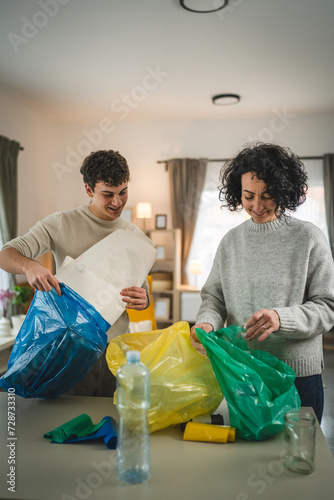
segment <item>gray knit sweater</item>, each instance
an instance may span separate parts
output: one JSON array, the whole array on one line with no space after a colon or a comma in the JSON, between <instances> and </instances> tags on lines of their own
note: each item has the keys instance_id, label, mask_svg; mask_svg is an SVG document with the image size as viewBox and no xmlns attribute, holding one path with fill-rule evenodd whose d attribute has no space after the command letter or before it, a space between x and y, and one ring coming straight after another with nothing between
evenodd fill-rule
<instances>
[{"instance_id":1,"label":"gray knit sweater","mask_svg":"<svg viewBox=\"0 0 334 500\"><path fill-rule=\"evenodd\" d=\"M250 349L260 349L269 352L292 367L298 376L307 376L321 373L323 367L322 334L329 331L334 325L334 263L328 244L321 230L311 223L299 220L290 216L282 216L269 223L257 224L250 219L228 232L220 242L210 274L201 292L202 303L196 319L197 323L207 322L213 325L214 331L231 324L242 325L259 309L274 309L280 315L281 328L262 342L255 340L249 342Z\"/></svg>"}]
</instances>

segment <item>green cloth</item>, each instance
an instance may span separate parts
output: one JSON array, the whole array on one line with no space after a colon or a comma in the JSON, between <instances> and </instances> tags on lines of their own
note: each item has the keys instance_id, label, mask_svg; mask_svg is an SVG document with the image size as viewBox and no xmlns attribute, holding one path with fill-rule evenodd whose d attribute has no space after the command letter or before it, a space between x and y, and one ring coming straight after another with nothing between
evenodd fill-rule
<instances>
[{"instance_id":1,"label":"green cloth","mask_svg":"<svg viewBox=\"0 0 334 500\"><path fill-rule=\"evenodd\" d=\"M97 431L104 423L103 419L99 424L93 425L91 418L86 414L81 414L51 431L47 432L43 437L51 439L55 442L62 443L72 437L84 437L93 433Z\"/></svg>"}]
</instances>

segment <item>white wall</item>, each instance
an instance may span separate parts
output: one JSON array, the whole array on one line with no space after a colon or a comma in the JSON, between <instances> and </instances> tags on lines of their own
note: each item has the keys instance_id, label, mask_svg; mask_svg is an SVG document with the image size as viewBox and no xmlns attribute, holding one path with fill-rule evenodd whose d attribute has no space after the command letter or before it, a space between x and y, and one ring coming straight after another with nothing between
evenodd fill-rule
<instances>
[{"instance_id":1,"label":"white wall","mask_svg":"<svg viewBox=\"0 0 334 500\"><path fill-rule=\"evenodd\" d=\"M134 207L138 201L151 201L154 213L167 213L169 226L171 225L168 175L163 164L157 164L157 160L179 157L187 157L227 158L236 153L244 143L255 140L274 141L289 147L301 156L320 155L334 150L333 138L334 114L307 116L290 116L281 110L281 118L277 112L268 117L221 120L175 121L119 123L109 124L104 133L96 131L102 128L96 122L80 126L64 125L61 129L57 161L67 168L71 164L72 168L63 174L62 181L63 208L73 207L86 200L79 171L79 166L87 151L90 143L93 149L117 149L128 160L132 177L130 185L128 206ZM70 163L74 155L66 157L70 148L76 152L77 166Z\"/></svg>"},{"instance_id":2,"label":"white wall","mask_svg":"<svg viewBox=\"0 0 334 500\"><path fill-rule=\"evenodd\" d=\"M163 164L157 164L157 160L178 157L195 157L222 158L229 157L238 151L244 143L255 140L273 141L288 147L301 156L318 155L334 151L333 135L334 123L334 114L312 115L289 115L288 111L278 110L266 117L235 119L151 122L120 122L111 124L107 117L101 117L99 123L76 125L58 125L25 104L0 93L0 113L3 118L0 133L20 142L24 148L19 157L19 234L27 231L35 221L54 211L73 208L87 201L79 169L83 158L91 151L99 149L116 149L128 160L132 176L130 185L128 206L134 207L138 201L150 201L153 206L153 213L167 213L169 228L171 224L168 177Z\"/></svg>"},{"instance_id":3,"label":"white wall","mask_svg":"<svg viewBox=\"0 0 334 500\"><path fill-rule=\"evenodd\" d=\"M18 233L26 232L37 220L47 215L54 206L55 192L53 188L54 183L49 171L48 166L54 157L58 141L58 126L42 114L23 102L1 90L0 95L0 114L1 118L0 133L9 139L18 141L25 150L19 152L18 165Z\"/></svg>"}]
</instances>

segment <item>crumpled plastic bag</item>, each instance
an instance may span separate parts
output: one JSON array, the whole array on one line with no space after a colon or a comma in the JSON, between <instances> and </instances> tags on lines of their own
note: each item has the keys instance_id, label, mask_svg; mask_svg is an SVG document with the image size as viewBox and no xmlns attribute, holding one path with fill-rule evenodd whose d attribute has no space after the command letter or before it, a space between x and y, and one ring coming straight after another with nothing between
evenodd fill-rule
<instances>
[{"instance_id":1,"label":"crumpled plastic bag","mask_svg":"<svg viewBox=\"0 0 334 500\"><path fill-rule=\"evenodd\" d=\"M96 310L96 309L65 284L61 283L61 296L57 295L54 289L49 292L36 291L24 322L16 338L8 363L7 371L0 379L0 385L6 392L10 388L14 388L17 395L26 398L47 398L56 397L70 390L76 383L80 381L103 353L107 344L107 338L106 331L111 327Z\"/></svg>"},{"instance_id":2,"label":"crumpled plastic bag","mask_svg":"<svg viewBox=\"0 0 334 500\"><path fill-rule=\"evenodd\" d=\"M149 428L150 432L188 421L194 417L200 415L213 413L220 403L223 397L220 387L208 359L193 348L191 344L189 323L179 322L166 329L121 335L111 341L106 352L106 359L110 370L115 376L119 367L126 362L126 352L130 350L137 350L141 352L140 358L150 371L150 409L148 413Z\"/></svg>"},{"instance_id":3,"label":"crumpled plastic bag","mask_svg":"<svg viewBox=\"0 0 334 500\"><path fill-rule=\"evenodd\" d=\"M235 427L237 437L249 440L262 440L273 436L284 428L284 412L300 408L300 399L294 383L296 375L292 368L272 355L264 351L256 350L249 351L248 343L242 336L243 329L235 325L206 334L202 329L196 329L196 335L206 350L228 406L231 426Z\"/></svg>"},{"instance_id":4,"label":"crumpled plastic bag","mask_svg":"<svg viewBox=\"0 0 334 500\"><path fill-rule=\"evenodd\" d=\"M62 424L56 428L44 434L44 438L53 440L50 443L80 443L84 441L96 440L103 438L105 445L110 449L116 449L117 443L117 424L114 418L107 416L102 419L98 424L94 425L91 418L88 414L82 414Z\"/></svg>"}]
</instances>

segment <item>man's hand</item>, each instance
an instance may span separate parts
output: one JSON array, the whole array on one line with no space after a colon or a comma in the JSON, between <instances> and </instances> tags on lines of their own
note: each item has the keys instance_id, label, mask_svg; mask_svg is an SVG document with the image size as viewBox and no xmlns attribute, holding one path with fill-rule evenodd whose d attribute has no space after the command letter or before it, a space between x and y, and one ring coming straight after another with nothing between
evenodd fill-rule
<instances>
[{"instance_id":1,"label":"man's hand","mask_svg":"<svg viewBox=\"0 0 334 500\"><path fill-rule=\"evenodd\" d=\"M129 309L139 310L143 310L147 308L149 304L147 293L145 289L137 286L126 288L120 292L123 297L122 301L126 303L126 308Z\"/></svg>"},{"instance_id":2,"label":"man's hand","mask_svg":"<svg viewBox=\"0 0 334 500\"><path fill-rule=\"evenodd\" d=\"M53 286L60 297L61 292L58 280L54 277L52 273L37 261L23 256L15 247L8 247L0 252L0 268L9 273L16 274L22 274L26 275L28 283L34 288L43 292L50 291Z\"/></svg>"},{"instance_id":3,"label":"man's hand","mask_svg":"<svg viewBox=\"0 0 334 500\"><path fill-rule=\"evenodd\" d=\"M28 283L34 288L43 292L47 292L54 288L56 292L60 297L61 291L60 287L59 282L52 273L38 262L33 260L32 259L27 267L25 274L27 278Z\"/></svg>"},{"instance_id":4,"label":"man's hand","mask_svg":"<svg viewBox=\"0 0 334 500\"><path fill-rule=\"evenodd\" d=\"M253 340L258 337L258 341L262 341L266 339L270 334L279 330L280 326L280 319L278 313L274 310L261 309L252 315L245 325L246 328L245 337L246 340Z\"/></svg>"}]
</instances>

